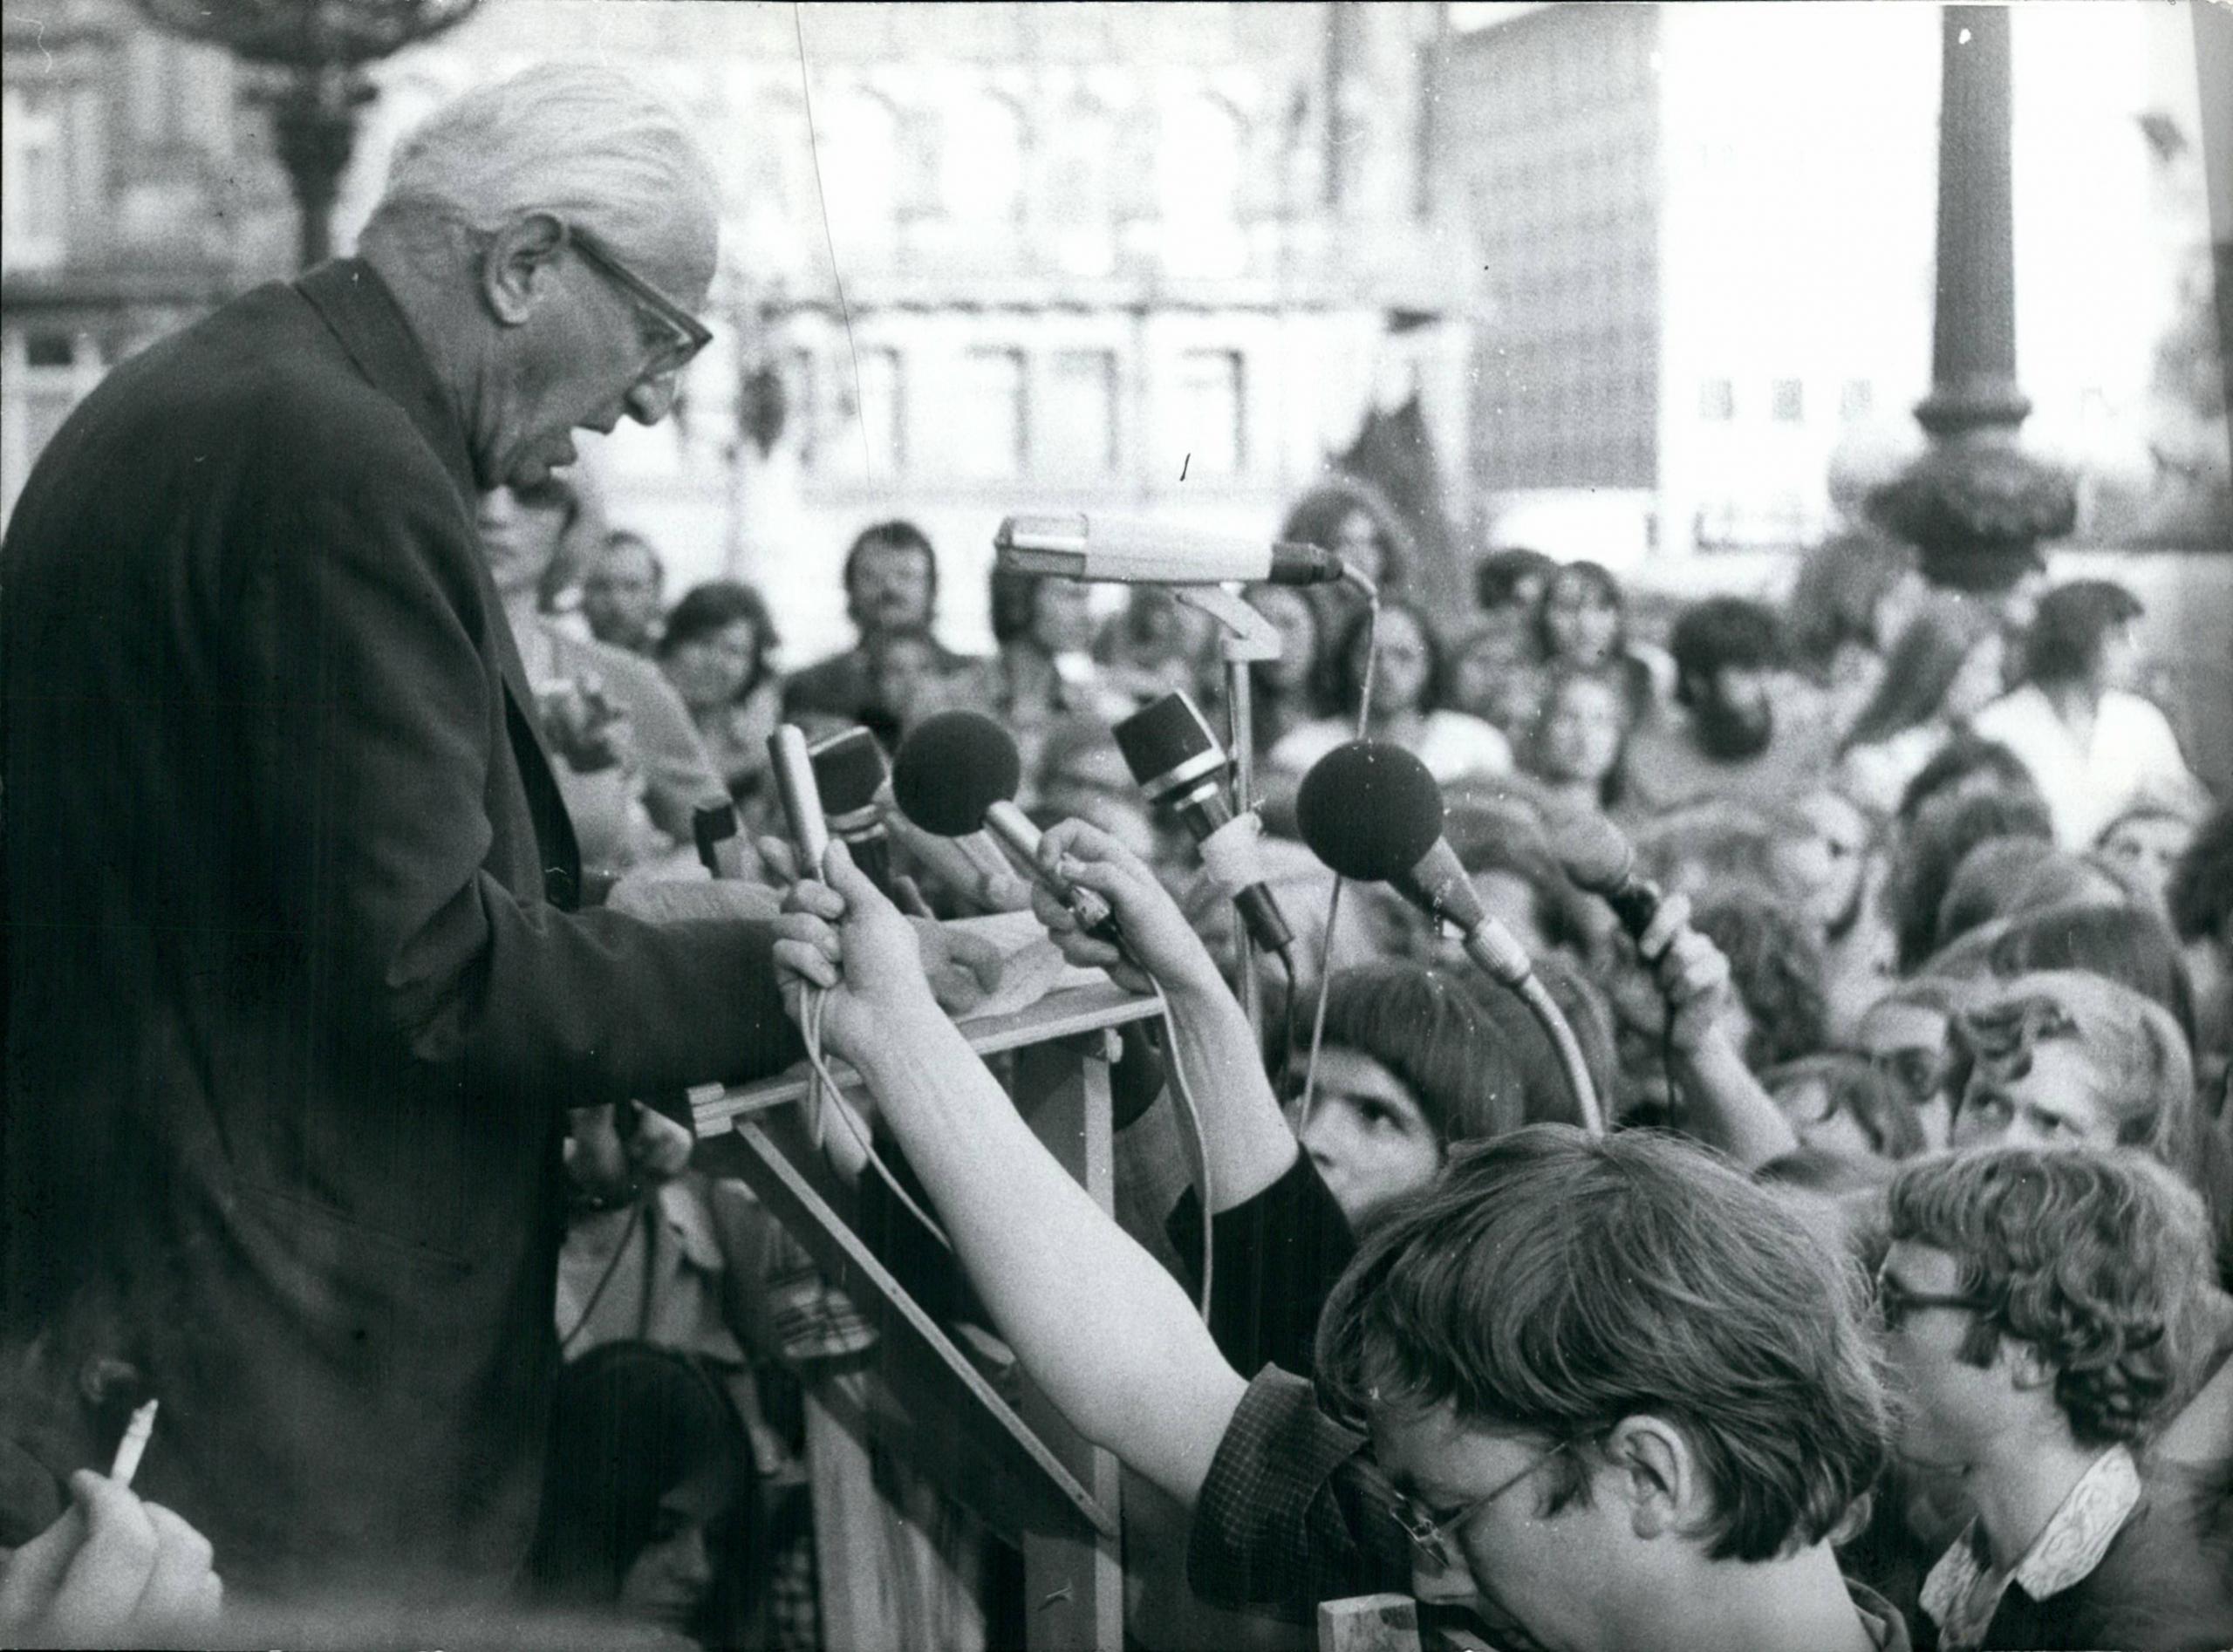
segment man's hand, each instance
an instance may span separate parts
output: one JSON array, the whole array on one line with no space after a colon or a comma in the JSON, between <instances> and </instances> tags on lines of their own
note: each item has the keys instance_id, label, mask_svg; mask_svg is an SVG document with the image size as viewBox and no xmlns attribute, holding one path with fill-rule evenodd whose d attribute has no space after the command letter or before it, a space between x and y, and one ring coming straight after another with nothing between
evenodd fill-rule
<instances>
[{"instance_id":1,"label":"man's hand","mask_svg":"<svg viewBox=\"0 0 2233 1652\"><path fill-rule=\"evenodd\" d=\"M10 1644L117 1646L178 1640L183 1634L215 1622L222 1602L222 1584L213 1568L210 1543L179 1516L88 1469L71 1476L72 1504L52 1526L0 1563L0 1639Z\"/></svg>"},{"instance_id":2,"label":"man's hand","mask_svg":"<svg viewBox=\"0 0 2233 1652\"><path fill-rule=\"evenodd\" d=\"M543 730L556 754L577 773L591 774L610 768L635 767L636 751L632 728L624 710L607 698L594 678L559 684L538 696L538 712Z\"/></svg>"},{"instance_id":3,"label":"man's hand","mask_svg":"<svg viewBox=\"0 0 2233 1652\"><path fill-rule=\"evenodd\" d=\"M942 1015L922 968L912 925L854 864L843 843L834 841L824 862L824 881L800 880L793 884L777 923L774 952L786 1006L796 1020L802 1013L802 987L809 983L827 992L823 1027L826 1044L836 1053L861 1067L863 1053L925 1013Z\"/></svg>"},{"instance_id":4,"label":"man's hand","mask_svg":"<svg viewBox=\"0 0 2233 1652\"><path fill-rule=\"evenodd\" d=\"M1151 976L1168 991L1227 991L1209 952L1174 900L1146 864L1107 833L1084 821L1073 819L1060 822L1041 836L1040 862L1052 875L1101 895L1110 905L1137 966L1115 946L1083 934L1066 905L1041 885L1032 889L1033 910L1069 962L1082 966L1103 968L1121 985L1134 992L1148 992Z\"/></svg>"},{"instance_id":5,"label":"man's hand","mask_svg":"<svg viewBox=\"0 0 2233 1652\"><path fill-rule=\"evenodd\" d=\"M1682 1055L1696 1056L1704 1042L1723 1029L1733 1008L1729 959L1709 938L1690 927L1691 902L1679 891L1664 898L1637 945L1639 953L1651 967L1660 992L1672 1014L1668 1039L1672 1048Z\"/></svg>"},{"instance_id":6,"label":"man's hand","mask_svg":"<svg viewBox=\"0 0 2233 1652\"><path fill-rule=\"evenodd\" d=\"M913 928L919 961L939 1007L953 1018L967 1014L999 987L1002 966L1000 949L982 936L947 927L926 911L906 910L921 903L910 881L903 878L898 891L903 915ZM770 836L761 839L757 847L769 873L787 887L797 882L796 851L784 840Z\"/></svg>"}]
</instances>

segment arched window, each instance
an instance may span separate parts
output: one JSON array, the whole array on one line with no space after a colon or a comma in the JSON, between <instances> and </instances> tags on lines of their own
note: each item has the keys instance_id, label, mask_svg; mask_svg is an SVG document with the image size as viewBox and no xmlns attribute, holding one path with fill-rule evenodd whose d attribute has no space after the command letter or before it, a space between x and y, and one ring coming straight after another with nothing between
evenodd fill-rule
<instances>
[{"instance_id":1,"label":"arched window","mask_svg":"<svg viewBox=\"0 0 2233 1652\"><path fill-rule=\"evenodd\" d=\"M1196 228L1237 222L1242 181L1243 131L1239 113L1221 99L1205 94L1185 99L1172 110L1163 128L1163 196L1167 217L1176 223Z\"/></svg>"},{"instance_id":2,"label":"arched window","mask_svg":"<svg viewBox=\"0 0 2233 1652\"><path fill-rule=\"evenodd\" d=\"M1021 107L1002 96L987 93L963 99L949 111L939 160L939 199L948 215L965 222L1011 224L1021 217L1024 195L1025 126Z\"/></svg>"},{"instance_id":3,"label":"arched window","mask_svg":"<svg viewBox=\"0 0 2233 1652\"><path fill-rule=\"evenodd\" d=\"M898 204L900 170L899 121L897 112L885 99L864 88L853 87L812 99L822 190L831 236L841 252L871 252L889 247Z\"/></svg>"}]
</instances>

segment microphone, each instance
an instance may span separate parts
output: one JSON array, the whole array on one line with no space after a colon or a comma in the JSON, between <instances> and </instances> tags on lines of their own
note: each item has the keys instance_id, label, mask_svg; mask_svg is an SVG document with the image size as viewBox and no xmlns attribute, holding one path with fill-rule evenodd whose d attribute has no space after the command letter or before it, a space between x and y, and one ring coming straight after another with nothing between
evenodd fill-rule
<instances>
[{"instance_id":1,"label":"microphone","mask_svg":"<svg viewBox=\"0 0 2233 1652\"><path fill-rule=\"evenodd\" d=\"M1072 912L1084 933L1121 946L1122 935L1110 905L1096 892L1069 884L1047 870L1037 858L1041 833L1012 801L1021 780L1021 754L1014 740L998 722L978 713L954 709L925 719L904 741L894 760L892 784L895 801L910 823L934 836L958 838L983 829L1006 847L1021 871L1055 895Z\"/></svg>"},{"instance_id":2,"label":"microphone","mask_svg":"<svg viewBox=\"0 0 2233 1652\"><path fill-rule=\"evenodd\" d=\"M1607 1130L1580 1042L1511 931L1490 917L1443 830L1443 792L1424 764L1403 747L1371 739L1355 739L1317 759L1295 796L1295 818L1312 852L1342 876L1389 886L1432 918L1446 918L1465 932L1465 955L1518 995L1551 1039L1583 1128L1597 1137Z\"/></svg>"},{"instance_id":3,"label":"microphone","mask_svg":"<svg viewBox=\"0 0 2233 1652\"><path fill-rule=\"evenodd\" d=\"M1267 883L1256 850L1261 827L1253 816L1235 816L1222 782L1229 760L1201 713L1186 693L1176 692L1165 694L1113 726L1111 731L1130 772L1152 804L1172 812L1197 843L1209 878L1232 898L1252 939L1263 952L1286 955L1294 942L1292 934Z\"/></svg>"},{"instance_id":4,"label":"microphone","mask_svg":"<svg viewBox=\"0 0 2233 1652\"><path fill-rule=\"evenodd\" d=\"M773 775L794 844L801 857L800 877L820 880L830 837L805 737L797 726L787 723L777 727L767 739Z\"/></svg>"},{"instance_id":5,"label":"microphone","mask_svg":"<svg viewBox=\"0 0 2233 1652\"><path fill-rule=\"evenodd\" d=\"M1595 816L1568 829L1558 854L1565 872L1574 885L1603 898L1631 938L1639 940L1656 916L1664 894L1655 883L1634 876L1635 850L1622 834L1608 822Z\"/></svg>"},{"instance_id":6,"label":"microphone","mask_svg":"<svg viewBox=\"0 0 2233 1652\"><path fill-rule=\"evenodd\" d=\"M1297 797L1298 826L1304 840L1319 859L1344 878L1385 883L1432 918L1449 920L1464 933L1466 953L1493 978L1513 988L1532 977L1533 966L1525 950L1506 927L1487 914L1466 871L1443 836L1444 808L1439 788L1419 759L1399 746L1372 741L1350 741L1326 754L1306 775Z\"/></svg>"},{"instance_id":7,"label":"microphone","mask_svg":"<svg viewBox=\"0 0 2233 1652\"><path fill-rule=\"evenodd\" d=\"M889 899L892 895L890 836L877 803L877 794L887 777L882 749L868 728L856 726L812 742L807 748L830 829L848 845L856 864Z\"/></svg>"},{"instance_id":8,"label":"microphone","mask_svg":"<svg viewBox=\"0 0 2233 1652\"><path fill-rule=\"evenodd\" d=\"M1354 741L1336 747L1316 763L1304 778L1297 797L1298 823L1304 840L1321 861L1343 878L1386 883L1436 919L1446 918L1462 930L1467 956L1493 979L1515 992L1551 1039L1586 1131L1603 1134L1602 1116L1586 1062L1570 1026L1540 980L1524 948L1503 925L1486 913L1461 863L1443 836L1444 809L1439 788L1419 759L1405 749L1383 741Z\"/></svg>"},{"instance_id":9,"label":"microphone","mask_svg":"<svg viewBox=\"0 0 2233 1652\"><path fill-rule=\"evenodd\" d=\"M1160 524L1077 513L1008 515L994 536L997 566L1007 571L1124 584L1219 584L1233 582L1305 585L1335 582L1352 576L1341 556L1312 544L1208 536Z\"/></svg>"}]
</instances>

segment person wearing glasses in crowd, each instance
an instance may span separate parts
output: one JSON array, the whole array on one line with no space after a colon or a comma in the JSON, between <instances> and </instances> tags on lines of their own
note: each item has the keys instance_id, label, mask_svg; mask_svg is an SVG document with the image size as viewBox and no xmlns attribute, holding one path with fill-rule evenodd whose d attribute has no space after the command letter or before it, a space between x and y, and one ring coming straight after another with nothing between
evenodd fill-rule
<instances>
[{"instance_id":1,"label":"person wearing glasses in crowd","mask_svg":"<svg viewBox=\"0 0 2233 1652\"><path fill-rule=\"evenodd\" d=\"M1702 1150L1642 1131L1593 1140L1566 1126L1538 1125L1460 1150L1432 1188L1390 1212L1328 1301L1319 1333L1318 1382L1358 1427L1321 1411L1309 1382L1270 1366L1250 1382L1227 1363L1179 1286L1056 1164L930 994L903 918L836 845L820 880L792 886L777 950L795 1007L806 983L820 988L826 1046L855 1064L924 1186L999 1331L1070 1423L1192 1512L1188 1580L1215 1604L1268 1608L1308 1622L1315 1601L1406 1587L1485 1621L1497 1645L1518 1647L1858 1652L1909 1645L1896 1612L1841 1577L1832 1549L1884 1461L1889 1421L1866 1339L1860 1276L1773 1193ZM1069 855L1060 827L1041 845L1049 869L1099 889L1122 875Z\"/></svg>"},{"instance_id":2,"label":"person wearing glasses in crowd","mask_svg":"<svg viewBox=\"0 0 2233 1652\"><path fill-rule=\"evenodd\" d=\"M1924 1578L1920 1602L1943 1652L1980 1648L2209 1649L2233 1643L2233 1570L2224 1564L2233 1514L2223 1491L2227 1443L2196 1476L2148 1451L2195 1394L2212 1355L2209 1240L2200 1198L2148 1158L2120 1150L2069 1144L2008 1146L1920 1161L1901 1170L1889 1188L1890 1246L1877 1280L1884 1346L1902 1396L1901 1455L1919 1467L1958 1478L1976 1515Z\"/></svg>"},{"instance_id":3,"label":"person wearing glasses in crowd","mask_svg":"<svg viewBox=\"0 0 2233 1652\"><path fill-rule=\"evenodd\" d=\"M4 541L6 1045L4 1301L0 1341L0 1547L50 1524L72 1470L106 1464L125 1409L154 1396L162 1410L137 1486L208 1536L229 1587L274 1601L345 1594L463 1608L507 1594L532 1535L558 1355L552 1318L570 1119L647 1094L780 1070L801 1048L779 1003L767 925L723 918L658 925L584 903L581 854L536 722L536 695L475 527L477 495L542 487L576 457L573 432L663 419L708 331L696 318L715 271L718 214L711 170L676 114L623 75L595 65L543 65L464 94L400 143L357 255L254 290L115 370L80 404L33 468ZM645 1111L630 1137L652 1165L687 1132Z\"/></svg>"}]
</instances>

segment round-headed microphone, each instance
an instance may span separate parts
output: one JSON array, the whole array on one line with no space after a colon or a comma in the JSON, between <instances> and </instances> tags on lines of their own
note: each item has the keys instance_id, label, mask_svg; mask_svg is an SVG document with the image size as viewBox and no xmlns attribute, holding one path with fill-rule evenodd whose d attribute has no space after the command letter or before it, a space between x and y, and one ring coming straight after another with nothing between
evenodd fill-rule
<instances>
[{"instance_id":1,"label":"round-headed microphone","mask_svg":"<svg viewBox=\"0 0 2233 1652\"><path fill-rule=\"evenodd\" d=\"M889 898L892 892L890 865L890 838L877 797L888 775L882 749L869 729L855 726L810 743L808 750L830 830L847 843L857 865Z\"/></svg>"},{"instance_id":2,"label":"round-headed microphone","mask_svg":"<svg viewBox=\"0 0 2233 1652\"><path fill-rule=\"evenodd\" d=\"M1298 825L1305 842L1321 862L1345 878L1387 884L1430 916L1452 923L1464 935L1465 950L1492 977L1515 987L1533 973L1526 952L1506 928L1485 912L1469 876L1443 836L1444 808L1439 788L1415 754L1390 743L1360 740L1340 745L1318 761L1304 778L1297 797Z\"/></svg>"},{"instance_id":3,"label":"round-headed microphone","mask_svg":"<svg viewBox=\"0 0 2233 1652\"><path fill-rule=\"evenodd\" d=\"M1294 940L1267 882L1256 846L1260 828L1253 819L1235 816L1223 783L1229 759L1198 707L1184 692L1164 695L1112 726L1112 734L1130 772L1152 805L1169 810L1186 829L1198 846L1208 877L1232 899L1257 947L1269 952L1286 955Z\"/></svg>"},{"instance_id":4,"label":"round-headed microphone","mask_svg":"<svg viewBox=\"0 0 2233 1652\"><path fill-rule=\"evenodd\" d=\"M981 830L988 832L1006 848L1024 875L1038 882L1068 906L1083 932L1115 945L1123 942L1112 910L1098 894L1055 877L1039 864L1040 831L1012 801L1021 780L1021 754L1013 738L1000 723L976 712L954 710L929 716L905 738L893 762L892 785L895 802L910 823L932 835L957 839Z\"/></svg>"},{"instance_id":5,"label":"round-headed microphone","mask_svg":"<svg viewBox=\"0 0 2233 1652\"><path fill-rule=\"evenodd\" d=\"M1361 739L1335 747L1313 767L1302 782L1296 803L1301 836L1321 860L1342 877L1385 883L1434 918L1451 921L1464 933L1465 952L1481 969L1517 993L1551 1037L1586 1130L1601 1135L1604 1127L1593 1082L1573 1030L1533 970L1526 951L1502 925L1486 913L1465 870L1443 835L1444 809L1439 788L1418 757L1398 746Z\"/></svg>"},{"instance_id":6,"label":"round-headed microphone","mask_svg":"<svg viewBox=\"0 0 2233 1652\"><path fill-rule=\"evenodd\" d=\"M1602 897L1632 939L1640 939L1656 917L1664 894L1655 883L1635 876L1635 854L1632 844L1615 827L1601 817L1592 817L1566 829L1557 852L1567 877L1578 887Z\"/></svg>"}]
</instances>

